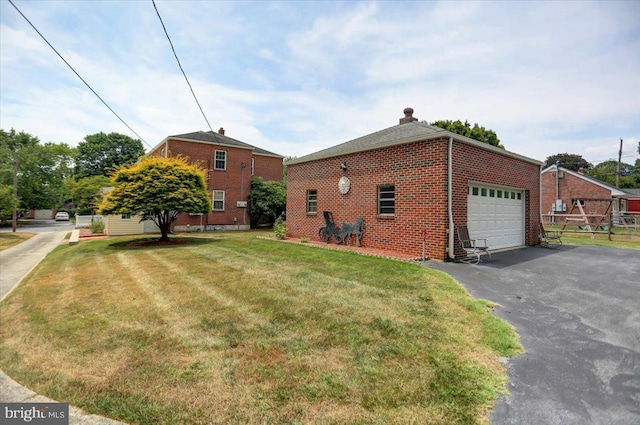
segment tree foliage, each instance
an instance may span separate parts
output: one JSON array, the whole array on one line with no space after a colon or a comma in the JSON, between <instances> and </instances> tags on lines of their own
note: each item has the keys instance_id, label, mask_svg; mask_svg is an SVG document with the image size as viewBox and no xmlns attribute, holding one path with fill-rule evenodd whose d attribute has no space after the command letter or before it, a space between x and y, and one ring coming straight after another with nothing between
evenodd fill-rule
<instances>
[{"instance_id":1,"label":"tree foliage","mask_svg":"<svg viewBox=\"0 0 640 425\"><path fill-rule=\"evenodd\" d=\"M72 179L69 183L69 192L79 214L94 214L102 200L101 189L111 186L112 182L110 178L103 176L93 176L80 179L77 182Z\"/></svg>"},{"instance_id":2,"label":"tree foliage","mask_svg":"<svg viewBox=\"0 0 640 425\"><path fill-rule=\"evenodd\" d=\"M114 186L113 190L107 194L99 208L100 214L122 214L141 215L143 220L153 220L160 229L161 233L161 241L166 241L172 225L180 212L191 213L209 213L211 209L211 202L205 184L205 171L195 165L189 164L185 158L179 157L168 158L156 157L146 157L138 163L133 165L120 167L113 178Z\"/></svg>"},{"instance_id":3,"label":"tree foliage","mask_svg":"<svg viewBox=\"0 0 640 425\"><path fill-rule=\"evenodd\" d=\"M585 171L589 171L594 166L586 160L579 154L559 153L558 154L550 156L546 158L544 166L545 168L554 165L555 165L557 161L559 166L573 171L577 171L581 168L584 168Z\"/></svg>"},{"instance_id":4,"label":"tree foliage","mask_svg":"<svg viewBox=\"0 0 640 425\"><path fill-rule=\"evenodd\" d=\"M18 207L18 200L14 198L13 193L13 185L0 184L0 224L5 226L7 222L12 219L13 209Z\"/></svg>"},{"instance_id":5,"label":"tree foliage","mask_svg":"<svg viewBox=\"0 0 640 425\"><path fill-rule=\"evenodd\" d=\"M253 177L251 181L251 191L248 198L249 202L248 210L252 228L266 221L272 223L286 211L286 186L284 182L278 181L265 181L260 177Z\"/></svg>"},{"instance_id":6,"label":"tree foliage","mask_svg":"<svg viewBox=\"0 0 640 425\"><path fill-rule=\"evenodd\" d=\"M113 174L117 167L134 164L145 152L141 141L122 134L113 132L108 134L102 132L86 136L78 145L77 174L79 178L102 175L109 176Z\"/></svg>"},{"instance_id":7,"label":"tree foliage","mask_svg":"<svg viewBox=\"0 0 640 425\"><path fill-rule=\"evenodd\" d=\"M37 137L24 132L17 133L12 128L9 132L0 129L0 184L13 185L13 160L18 159L18 189L19 207L23 209L41 209L57 207L67 199L68 193L65 181L73 176L76 150L63 143L57 144L49 142L42 145Z\"/></svg>"},{"instance_id":8,"label":"tree foliage","mask_svg":"<svg viewBox=\"0 0 640 425\"><path fill-rule=\"evenodd\" d=\"M429 123L429 124L452 132L470 138L504 149L504 148L496 134L493 130L480 126L475 122L473 126L467 121L463 122L459 120L454 121L450 120L440 120Z\"/></svg>"},{"instance_id":9,"label":"tree foliage","mask_svg":"<svg viewBox=\"0 0 640 425\"><path fill-rule=\"evenodd\" d=\"M605 161L592 168L588 173L589 176L611 185L616 186L617 161L611 160L609 161ZM638 188L640 181L640 170L630 164L624 163L621 162L619 188Z\"/></svg>"}]
</instances>

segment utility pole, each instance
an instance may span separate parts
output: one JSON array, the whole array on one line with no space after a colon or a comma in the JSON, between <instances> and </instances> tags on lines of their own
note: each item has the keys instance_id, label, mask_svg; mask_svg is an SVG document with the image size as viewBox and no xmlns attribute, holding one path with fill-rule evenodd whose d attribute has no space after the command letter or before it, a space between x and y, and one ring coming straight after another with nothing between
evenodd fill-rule
<instances>
[{"instance_id":1,"label":"utility pole","mask_svg":"<svg viewBox=\"0 0 640 425\"><path fill-rule=\"evenodd\" d=\"M18 163L17 152L14 152L13 165L13 200L14 202L12 214L12 232L16 233L17 227L17 205L15 201L17 200L17 179Z\"/></svg>"},{"instance_id":2,"label":"utility pole","mask_svg":"<svg viewBox=\"0 0 640 425\"><path fill-rule=\"evenodd\" d=\"M616 178L616 188L619 188L620 181L621 167L621 160L623 144L623 140L624 139L620 138L620 147L619 151L617 167Z\"/></svg>"}]
</instances>

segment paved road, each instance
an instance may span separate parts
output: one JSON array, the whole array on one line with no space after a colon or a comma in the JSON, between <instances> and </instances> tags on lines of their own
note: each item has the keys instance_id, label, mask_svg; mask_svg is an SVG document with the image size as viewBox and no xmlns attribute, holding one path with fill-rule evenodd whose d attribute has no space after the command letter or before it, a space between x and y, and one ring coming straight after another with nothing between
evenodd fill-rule
<instances>
[{"instance_id":1,"label":"paved road","mask_svg":"<svg viewBox=\"0 0 640 425\"><path fill-rule=\"evenodd\" d=\"M4 299L22 280L49 252L62 243L67 232L74 227L67 224L57 224L51 220L38 225L20 228L21 232L38 233L25 242L0 252L0 300ZM15 402L36 403L55 403L55 401L37 394L29 389L22 386L0 370L0 402L11 403ZM94 415L89 415L77 408L70 406L69 413L69 424L74 425L122 425L122 423L106 418Z\"/></svg>"},{"instance_id":2,"label":"paved road","mask_svg":"<svg viewBox=\"0 0 640 425\"><path fill-rule=\"evenodd\" d=\"M500 398L490 417L492 424L553 424L574 425L597 424L640 425L640 251L588 246L582 247L564 246L557 250L533 247L495 254L491 263L476 265L430 262L429 267L447 272L463 284L474 297L488 299L501 305L495 313L516 327L526 352L510 361L508 388L511 394Z\"/></svg>"}]
</instances>

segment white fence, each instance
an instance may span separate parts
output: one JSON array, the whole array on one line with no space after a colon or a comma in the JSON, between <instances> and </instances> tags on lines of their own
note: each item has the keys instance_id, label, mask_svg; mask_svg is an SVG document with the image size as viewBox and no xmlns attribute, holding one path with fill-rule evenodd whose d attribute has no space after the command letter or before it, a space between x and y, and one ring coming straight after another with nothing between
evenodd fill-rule
<instances>
[{"instance_id":1,"label":"white fence","mask_svg":"<svg viewBox=\"0 0 640 425\"><path fill-rule=\"evenodd\" d=\"M103 217L102 215L80 215L76 216L76 222L75 227L78 228L86 228L90 227L93 223L102 222L104 222Z\"/></svg>"}]
</instances>

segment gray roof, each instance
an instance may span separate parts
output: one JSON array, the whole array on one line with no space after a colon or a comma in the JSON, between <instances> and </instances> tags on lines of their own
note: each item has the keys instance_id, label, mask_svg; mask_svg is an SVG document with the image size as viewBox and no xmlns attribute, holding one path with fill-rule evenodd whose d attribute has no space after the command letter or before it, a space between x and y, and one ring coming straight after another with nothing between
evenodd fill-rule
<instances>
[{"instance_id":1,"label":"gray roof","mask_svg":"<svg viewBox=\"0 0 640 425\"><path fill-rule=\"evenodd\" d=\"M254 154L284 158L283 156L266 150L243 142L215 132L209 131L198 131L195 132L169 136L165 139L177 139L189 141L194 141L235 147L252 150Z\"/></svg>"},{"instance_id":2,"label":"gray roof","mask_svg":"<svg viewBox=\"0 0 640 425\"><path fill-rule=\"evenodd\" d=\"M294 164L307 162L316 160L387 147L444 137L451 137L459 141L477 146L482 148L530 162L541 166L541 161L534 160L476 140L450 132L441 128L416 121L396 125L331 147L305 156L291 160L286 164Z\"/></svg>"}]
</instances>

